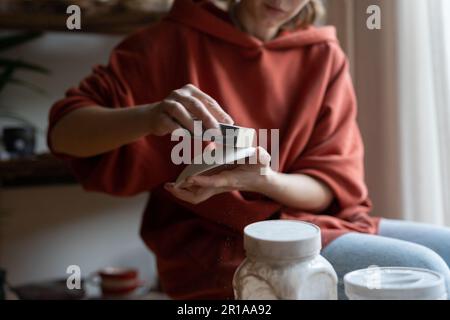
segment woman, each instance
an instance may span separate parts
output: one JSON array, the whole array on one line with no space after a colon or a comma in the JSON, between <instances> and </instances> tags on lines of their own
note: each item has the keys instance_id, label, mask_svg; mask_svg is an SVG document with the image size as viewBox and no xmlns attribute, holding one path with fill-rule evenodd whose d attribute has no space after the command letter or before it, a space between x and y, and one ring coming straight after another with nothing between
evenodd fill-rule
<instances>
[{"instance_id":1,"label":"woman","mask_svg":"<svg viewBox=\"0 0 450 320\"><path fill-rule=\"evenodd\" d=\"M245 0L234 2L228 12L222 11L208 1L176 0L171 12L159 23L137 32L121 43L112 53L108 66L96 68L79 86L68 91L66 97L54 105L50 115L49 144L53 152L66 160L86 190L125 196L151 191L152 195L144 214L141 237L157 257L158 270L163 290L175 299L225 299L233 297L231 282L234 271L243 259L242 232L246 224L267 219L295 219L315 223L322 228L324 249L323 254L333 264L341 279L345 272L374 265L424 267L442 272L450 280L450 250L444 245L450 242L450 230L370 217L371 203L364 181L363 147L356 121L356 102L345 56L340 48L333 27L316 28L311 25L318 14L319 2L306 0ZM260 164L247 165L209 177L194 177L176 188L172 183L184 167L174 165L170 158L172 146L169 133L180 127L192 130L194 118L201 120L205 128L217 128L219 122L261 129L280 129L279 171L270 170L267 152L260 148ZM267 175L260 175L260 168L265 166ZM343 298L341 282L339 297Z\"/></svg>"}]
</instances>

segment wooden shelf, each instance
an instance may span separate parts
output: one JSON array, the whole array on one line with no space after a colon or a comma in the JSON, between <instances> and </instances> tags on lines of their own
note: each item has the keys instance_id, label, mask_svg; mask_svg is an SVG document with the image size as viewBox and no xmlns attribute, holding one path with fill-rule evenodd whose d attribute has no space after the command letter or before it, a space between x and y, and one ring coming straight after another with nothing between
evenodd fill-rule
<instances>
[{"instance_id":1,"label":"wooden shelf","mask_svg":"<svg viewBox=\"0 0 450 320\"><path fill-rule=\"evenodd\" d=\"M42 154L30 158L18 159L6 161L0 161L0 187L7 187L32 186L62 184L72 184L77 182L66 166L63 161L49 154Z\"/></svg>"},{"instance_id":2,"label":"wooden shelf","mask_svg":"<svg viewBox=\"0 0 450 320\"><path fill-rule=\"evenodd\" d=\"M127 34L141 27L157 21L162 18L165 14L164 12L156 12L150 13L126 11L107 14L86 16L81 19L81 30L68 30L66 27L66 20L69 15L42 13L0 13L0 28L7 29L25 30L34 31L52 31L72 33L82 32L112 34Z\"/></svg>"}]
</instances>

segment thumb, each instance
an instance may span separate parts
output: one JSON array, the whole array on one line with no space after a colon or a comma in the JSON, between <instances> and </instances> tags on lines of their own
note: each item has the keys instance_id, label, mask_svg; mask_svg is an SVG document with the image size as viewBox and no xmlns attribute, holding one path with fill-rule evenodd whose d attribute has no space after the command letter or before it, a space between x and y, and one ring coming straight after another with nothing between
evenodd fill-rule
<instances>
[{"instance_id":1,"label":"thumb","mask_svg":"<svg viewBox=\"0 0 450 320\"><path fill-rule=\"evenodd\" d=\"M271 156L264 148L259 146L258 148L257 146L257 157L258 163L264 166L269 166L271 161Z\"/></svg>"}]
</instances>

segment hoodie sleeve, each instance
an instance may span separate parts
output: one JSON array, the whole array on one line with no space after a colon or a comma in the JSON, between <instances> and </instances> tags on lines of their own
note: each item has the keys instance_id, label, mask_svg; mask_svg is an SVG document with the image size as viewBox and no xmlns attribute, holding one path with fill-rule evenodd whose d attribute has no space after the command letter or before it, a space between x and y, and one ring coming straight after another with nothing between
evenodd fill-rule
<instances>
[{"instance_id":1,"label":"hoodie sleeve","mask_svg":"<svg viewBox=\"0 0 450 320\"><path fill-rule=\"evenodd\" d=\"M76 109L94 106L100 106L110 108L122 108L136 105L134 94L130 88L130 79L139 77L139 67L130 52L116 49L112 53L108 66L96 66L91 74L76 87L69 90L64 98L53 105L50 111L49 120L49 126L47 140L51 151L58 157L62 158L69 166L77 179L86 190L103 192L119 196L130 196L142 192L151 190L163 182L171 181L176 177L179 170L170 162L170 137L145 137L107 153L87 158L79 158L63 154L58 154L53 151L49 138L51 131L60 119Z\"/></svg>"},{"instance_id":2,"label":"hoodie sleeve","mask_svg":"<svg viewBox=\"0 0 450 320\"><path fill-rule=\"evenodd\" d=\"M347 61L343 53L339 53L333 76L328 86L324 100L309 141L305 149L296 160L290 171L309 175L326 183L333 190L335 201L325 213L331 215L339 215L351 211L370 212L371 203L368 197L368 192L364 180L364 172L363 161L364 153L362 140L356 119L357 111L356 99Z\"/></svg>"}]
</instances>

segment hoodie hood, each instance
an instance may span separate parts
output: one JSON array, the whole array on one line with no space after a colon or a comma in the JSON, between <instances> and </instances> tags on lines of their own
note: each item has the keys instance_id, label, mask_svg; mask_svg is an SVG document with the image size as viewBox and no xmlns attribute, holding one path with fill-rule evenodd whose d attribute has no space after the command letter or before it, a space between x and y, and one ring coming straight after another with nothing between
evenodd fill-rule
<instances>
[{"instance_id":1,"label":"hoodie hood","mask_svg":"<svg viewBox=\"0 0 450 320\"><path fill-rule=\"evenodd\" d=\"M227 13L218 8L208 0L175 0L173 7L165 19L171 20L201 32L241 47L250 48L264 47L272 49L286 49L312 45L325 42L337 42L336 29L330 26L317 28L318 27L310 27L307 29L284 32L274 39L268 42L264 42L236 28L232 23Z\"/></svg>"}]
</instances>

